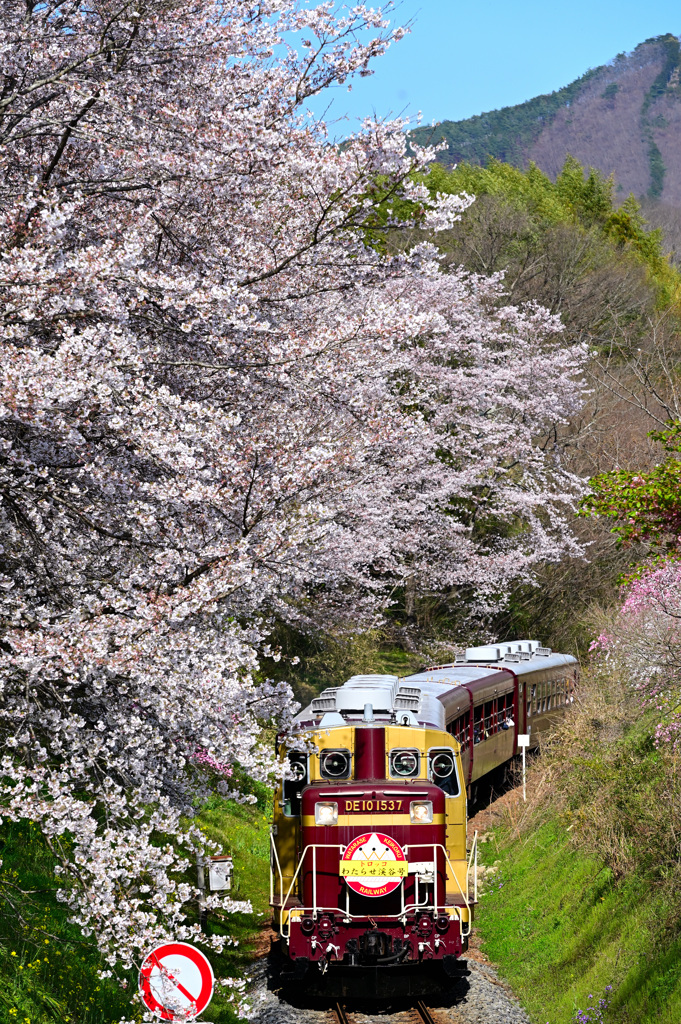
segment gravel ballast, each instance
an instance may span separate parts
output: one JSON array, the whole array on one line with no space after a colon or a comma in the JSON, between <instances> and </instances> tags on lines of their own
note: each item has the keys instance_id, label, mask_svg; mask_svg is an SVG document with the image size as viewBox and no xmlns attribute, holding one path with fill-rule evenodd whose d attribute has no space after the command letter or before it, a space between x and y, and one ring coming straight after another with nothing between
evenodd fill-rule
<instances>
[{"instance_id":1,"label":"gravel ballast","mask_svg":"<svg viewBox=\"0 0 681 1024\"><path fill-rule=\"evenodd\" d=\"M505 984L501 982L491 964L464 958L461 962L461 976L455 980L444 995L440 993L423 997L437 1024L529 1024L529 1019ZM334 1000L306 999L304 981L289 993L272 987L267 957L255 963L250 973L251 991L254 1024L329 1024L335 1018L330 1011ZM402 1000L389 1007L378 1004L364 1004L361 999L354 1000L342 999L352 1024L370 1024L376 1020L388 1024L414 1024L417 1017L408 1000Z\"/></svg>"}]
</instances>

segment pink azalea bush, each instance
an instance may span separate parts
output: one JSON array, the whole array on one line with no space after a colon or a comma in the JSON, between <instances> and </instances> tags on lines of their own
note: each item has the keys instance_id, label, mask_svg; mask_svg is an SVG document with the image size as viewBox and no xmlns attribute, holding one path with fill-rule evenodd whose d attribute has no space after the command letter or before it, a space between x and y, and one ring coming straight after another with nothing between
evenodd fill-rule
<instances>
[{"instance_id":1,"label":"pink azalea bush","mask_svg":"<svg viewBox=\"0 0 681 1024\"><path fill-rule=\"evenodd\" d=\"M592 651L616 661L633 679L644 707L654 710L660 719L655 732L655 742L676 745L681 741L681 701L679 693L681 682L681 563L674 559L642 568L624 587L624 601L610 628L600 634L591 646Z\"/></svg>"}]
</instances>

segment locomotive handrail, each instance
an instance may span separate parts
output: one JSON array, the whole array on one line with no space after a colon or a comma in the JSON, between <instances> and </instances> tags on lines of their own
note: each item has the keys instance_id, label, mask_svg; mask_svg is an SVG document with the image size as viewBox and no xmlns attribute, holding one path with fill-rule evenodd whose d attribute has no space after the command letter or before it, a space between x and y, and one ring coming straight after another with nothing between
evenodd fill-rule
<instances>
[{"instance_id":1,"label":"locomotive handrail","mask_svg":"<svg viewBox=\"0 0 681 1024\"><path fill-rule=\"evenodd\" d=\"M462 937L467 937L471 934L472 918L468 894L469 887L468 878L470 867L470 858L467 864L466 881L466 891L465 894L445 847L441 844L429 844L419 843L414 845L433 849L433 860L435 868L434 875L434 886L433 901L435 913L439 910L437 898L437 866L435 854L436 849L442 851L455 883L464 901L468 914L468 932L463 932L463 922L459 913ZM418 909L418 904L404 906L402 914L412 909ZM477 871L476 874L475 898L473 902L477 902ZM405 846L405 853L408 854L409 846ZM446 898L446 884L445 886L445 900ZM476 866L477 864L477 852L476 854ZM477 830L475 834L477 840ZM475 847L477 851L477 841Z\"/></svg>"},{"instance_id":2,"label":"locomotive handrail","mask_svg":"<svg viewBox=\"0 0 681 1024\"><path fill-rule=\"evenodd\" d=\"M449 909L456 910L463 938L470 935L472 924L472 918L468 892L468 880L472 859L475 855L475 894L474 901L477 902L477 830L467 864L466 881L466 893L463 889L445 848L442 844L419 843L415 845L421 848L428 847L433 849L434 877L434 886L432 910L436 913ZM308 852L312 850L312 864L313 904L312 908L294 907L302 914L310 911L314 919L321 913L338 913L339 907L318 907L316 887L316 849L336 849L341 853L344 848L343 844L309 844L303 849L294 876L284 897L283 875L272 835L271 843L274 853L280 882L279 891L279 927L283 938L290 938L290 927L291 917L289 912L286 929L284 922L289 899L293 890ZM466 907L468 914L468 931L464 933L461 907L448 907L445 901L440 907L437 898L437 871L436 850L441 850ZM405 905L403 901L400 913L380 916L400 918L410 911L416 911L428 906L427 896L425 902ZM271 903L274 904L274 877L271 860L270 865L270 883ZM367 914L352 914L346 905L345 919L364 918ZM409 847L405 846L405 853L408 854Z\"/></svg>"},{"instance_id":3,"label":"locomotive handrail","mask_svg":"<svg viewBox=\"0 0 681 1024\"><path fill-rule=\"evenodd\" d=\"M274 839L274 831L270 828L270 905L274 905L274 873L272 869L272 853L274 854L280 885L279 885L280 899L283 894L283 876L276 846Z\"/></svg>"},{"instance_id":4,"label":"locomotive handrail","mask_svg":"<svg viewBox=\"0 0 681 1024\"><path fill-rule=\"evenodd\" d=\"M473 841L467 864L467 889L468 887L468 875L470 874L471 866L471 862L474 856L474 903L478 903L478 881L477 858L478 836L478 830L475 829Z\"/></svg>"},{"instance_id":5,"label":"locomotive handrail","mask_svg":"<svg viewBox=\"0 0 681 1024\"><path fill-rule=\"evenodd\" d=\"M280 933L284 935L283 925L284 917L284 913L290 896L303 864L308 850L313 850L313 917L316 917L320 909L333 909L337 911L338 908L316 908L316 873L314 869L316 865L316 848L334 849L341 850L341 844L308 844L303 850L297 868L285 897L282 902L280 908ZM283 896L283 879L280 895ZM289 930L285 937L290 937L290 923Z\"/></svg>"}]
</instances>

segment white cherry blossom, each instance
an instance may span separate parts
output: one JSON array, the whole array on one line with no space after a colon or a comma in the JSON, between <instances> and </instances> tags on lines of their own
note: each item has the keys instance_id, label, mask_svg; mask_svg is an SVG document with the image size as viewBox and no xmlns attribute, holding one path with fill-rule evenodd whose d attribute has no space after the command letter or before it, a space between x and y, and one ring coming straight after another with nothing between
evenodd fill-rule
<instances>
[{"instance_id":1,"label":"white cherry blossom","mask_svg":"<svg viewBox=\"0 0 681 1024\"><path fill-rule=\"evenodd\" d=\"M292 0L142 0L137 4L47 0L2 4L0 119L0 344L2 352L0 387L0 729L5 747L0 814L37 821L57 858L62 898L85 933L93 933L111 969L140 962L153 944L168 937L207 941L185 918L193 888L176 880L178 870L210 847L198 829L181 823L211 789L243 798L234 770L265 780L274 766L260 733L264 721L286 728L293 709L289 687L262 679L268 620L277 616L306 629L364 627L380 617L395 586L415 575L426 588L475 590L479 611L492 608L540 560L577 552L565 518L580 484L563 471L553 433L579 406L582 350L562 343L559 323L543 309L503 308L503 281L444 271L431 243L391 256L385 240L397 225L445 228L473 201L468 197L431 197L411 174L426 167L433 151L405 152L404 124L367 121L340 146L332 145L324 124L305 111L309 96L360 73L403 33L387 24L391 8L308 6ZM214 897L227 913L236 905Z\"/></svg>"}]
</instances>

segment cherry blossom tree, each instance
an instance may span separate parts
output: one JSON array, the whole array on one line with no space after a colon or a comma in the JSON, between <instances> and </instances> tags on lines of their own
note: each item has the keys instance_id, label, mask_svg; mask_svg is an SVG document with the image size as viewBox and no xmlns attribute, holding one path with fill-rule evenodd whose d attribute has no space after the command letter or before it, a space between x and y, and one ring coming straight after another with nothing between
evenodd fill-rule
<instances>
[{"instance_id":1,"label":"cherry blossom tree","mask_svg":"<svg viewBox=\"0 0 681 1024\"><path fill-rule=\"evenodd\" d=\"M63 898L84 931L93 931L110 966L138 964L153 943L169 936L207 941L185 918L192 887L174 880L187 859L208 849L199 829L181 823L211 788L240 798L233 768L264 780L274 766L259 739L263 721L286 727L292 708L289 688L263 680L268 618L276 616L316 629L331 621L357 629L379 616L393 587L415 572L432 587L474 586L484 611L540 560L577 551L565 518L580 484L562 470L555 428L579 407L582 350L561 344L559 322L540 308L505 308L502 281L443 271L430 242L393 256L377 237L408 223L437 232L463 213L471 197L434 197L414 181L434 154L425 149L407 157L402 123L366 122L339 147L305 108L309 97L360 73L403 33L389 27L386 8L307 6L294 0L46 0L2 4L0 120L0 288L2 292L2 381L0 393L0 592L4 816L38 822L57 859Z\"/></svg>"}]
</instances>

